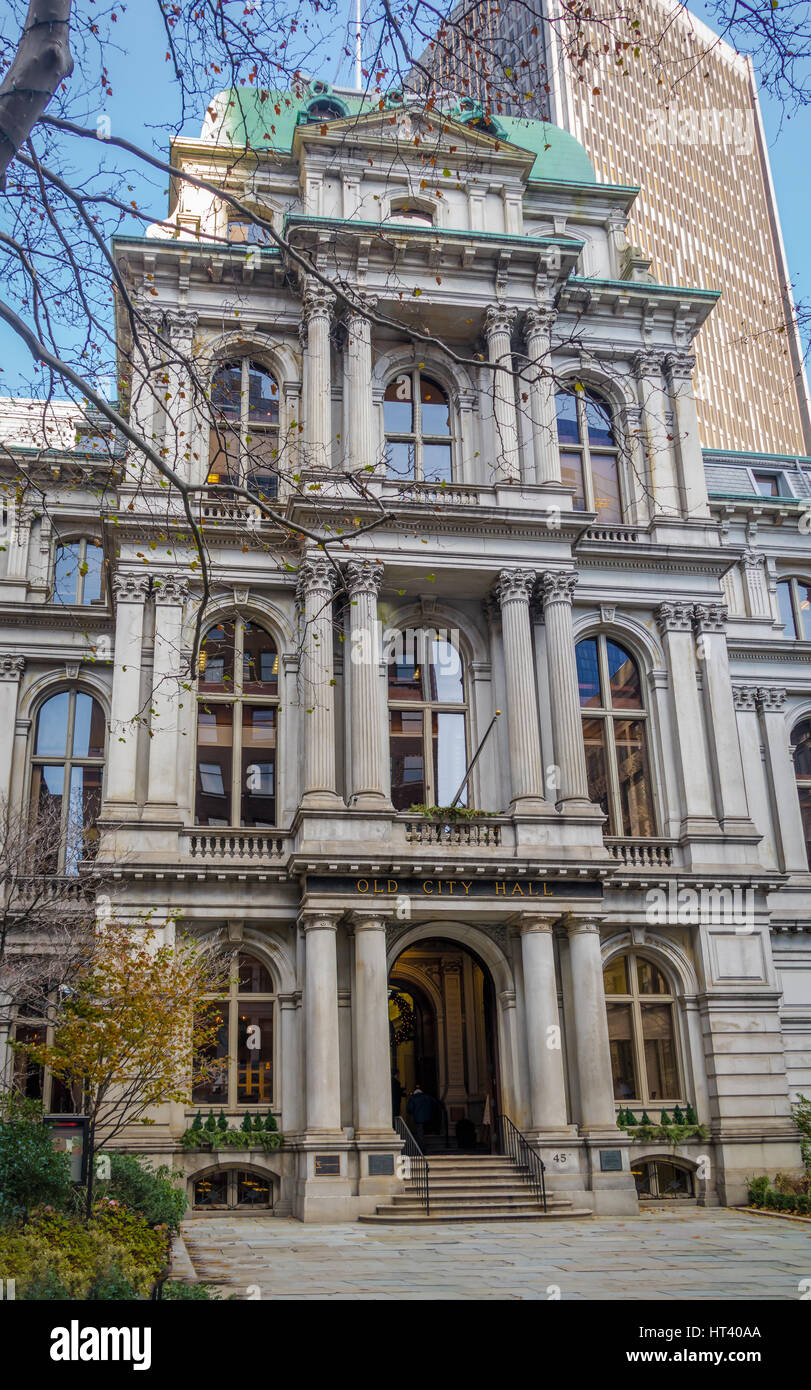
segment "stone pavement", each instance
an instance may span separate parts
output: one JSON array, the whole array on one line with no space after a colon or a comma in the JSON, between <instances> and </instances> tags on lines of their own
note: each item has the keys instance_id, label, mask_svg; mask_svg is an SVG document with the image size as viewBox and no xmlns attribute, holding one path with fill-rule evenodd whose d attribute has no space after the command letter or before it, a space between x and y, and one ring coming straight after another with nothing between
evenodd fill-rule
<instances>
[{"instance_id":1,"label":"stone pavement","mask_svg":"<svg viewBox=\"0 0 811 1390\"><path fill-rule=\"evenodd\" d=\"M223 1284L223 1291L244 1298L283 1299L450 1300L545 1300L559 1296L563 1300L612 1299L718 1299L797 1300L800 1280L811 1279L811 1227L716 1208L646 1212L635 1217L587 1222L462 1224L449 1226L390 1227L349 1224L316 1226L287 1219L235 1217L194 1217L183 1224L183 1235L198 1278Z\"/></svg>"}]
</instances>

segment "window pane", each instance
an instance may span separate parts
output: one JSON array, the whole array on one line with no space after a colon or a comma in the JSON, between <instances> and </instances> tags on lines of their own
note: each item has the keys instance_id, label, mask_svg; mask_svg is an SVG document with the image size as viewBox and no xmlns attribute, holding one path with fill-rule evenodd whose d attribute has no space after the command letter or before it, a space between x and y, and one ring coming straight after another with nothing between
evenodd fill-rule
<instances>
[{"instance_id":1,"label":"window pane","mask_svg":"<svg viewBox=\"0 0 811 1390\"><path fill-rule=\"evenodd\" d=\"M800 808L809 868L811 868L811 787L802 787L798 788Z\"/></svg>"},{"instance_id":2,"label":"window pane","mask_svg":"<svg viewBox=\"0 0 811 1390\"><path fill-rule=\"evenodd\" d=\"M270 1182L263 1179L253 1172L240 1170L237 1174L237 1206L245 1206L267 1208L271 1206L271 1187Z\"/></svg>"},{"instance_id":3,"label":"window pane","mask_svg":"<svg viewBox=\"0 0 811 1390\"><path fill-rule=\"evenodd\" d=\"M619 1100L632 1099L639 1095L638 1085L635 1073L632 1037L631 1004L608 1003L606 1006L610 1047L614 1097Z\"/></svg>"},{"instance_id":4,"label":"window pane","mask_svg":"<svg viewBox=\"0 0 811 1390\"><path fill-rule=\"evenodd\" d=\"M588 432L589 444L596 447L602 446L613 447L615 443L611 422L611 412L608 406L598 398L588 395L585 399L585 409Z\"/></svg>"},{"instance_id":5,"label":"window pane","mask_svg":"<svg viewBox=\"0 0 811 1390\"><path fill-rule=\"evenodd\" d=\"M462 664L460 652L445 640L432 640L430 646L430 663L428 673L428 685L429 699L443 703L462 703L464 699Z\"/></svg>"},{"instance_id":6,"label":"window pane","mask_svg":"<svg viewBox=\"0 0 811 1390\"><path fill-rule=\"evenodd\" d=\"M405 479L413 479L415 475L415 449L412 443L394 441L387 439L385 449L387 473L394 478Z\"/></svg>"},{"instance_id":7,"label":"window pane","mask_svg":"<svg viewBox=\"0 0 811 1390\"><path fill-rule=\"evenodd\" d=\"M390 747L392 802L396 810L408 810L412 804L426 804L422 711L390 710Z\"/></svg>"},{"instance_id":8,"label":"window pane","mask_svg":"<svg viewBox=\"0 0 811 1390\"><path fill-rule=\"evenodd\" d=\"M208 706L200 705L198 711L198 742L196 820L199 825L225 826L231 824L232 737L233 710L231 705L212 705Z\"/></svg>"},{"instance_id":9,"label":"window pane","mask_svg":"<svg viewBox=\"0 0 811 1390\"><path fill-rule=\"evenodd\" d=\"M592 452L590 461L596 512L601 523L619 523L623 520L617 471L616 455Z\"/></svg>"},{"instance_id":10,"label":"window pane","mask_svg":"<svg viewBox=\"0 0 811 1390\"><path fill-rule=\"evenodd\" d=\"M627 957L621 956L614 959L604 970L604 986L606 994L629 994L629 989L627 967Z\"/></svg>"},{"instance_id":11,"label":"window pane","mask_svg":"<svg viewBox=\"0 0 811 1390\"><path fill-rule=\"evenodd\" d=\"M795 747L794 762L796 777L811 778L811 720L804 720L794 728L791 737L791 742Z\"/></svg>"},{"instance_id":12,"label":"window pane","mask_svg":"<svg viewBox=\"0 0 811 1390\"><path fill-rule=\"evenodd\" d=\"M424 377L420 377L422 430L422 436L446 436L451 434L448 398L438 385Z\"/></svg>"},{"instance_id":13,"label":"window pane","mask_svg":"<svg viewBox=\"0 0 811 1390\"><path fill-rule=\"evenodd\" d=\"M61 823L64 766L35 766L32 775L32 807L39 830L34 846L35 872L55 874L59 871L59 860L62 832Z\"/></svg>"},{"instance_id":14,"label":"window pane","mask_svg":"<svg viewBox=\"0 0 811 1390\"><path fill-rule=\"evenodd\" d=\"M85 692L77 692L75 700L73 743L73 756L81 758L102 758L104 754L105 728L104 715L100 705Z\"/></svg>"},{"instance_id":15,"label":"window pane","mask_svg":"<svg viewBox=\"0 0 811 1390\"><path fill-rule=\"evenodd\" d=\"M272 707L245 705L242 710L242 749L241 753L242 793L242 825L270 827L275 824L276 800L276 709Z\"/></svg>"},{"instance_id":16,"label":"window pane","mask_svg":"<svg viewBox=\"0 0 811 1390\"><path fill-rule=\"evenodd\" d=\"M228 1199L228 1184L229 1176L227 1171L214 1172L197 1179L194 1184L194 1206L198 1208L215 1207L227 1207ZM195 1099L207 1099L208 1097L195 1097Z\"/></svg>"},{"instance_id":17,"label":"window pane","mask_svg":"<svg viewBox=\"0 0 811 1390\"><path fill-rule=\"evenodd\" d=\"M608 786L604 721L586 718L583 722L583 732L589 793L590 800L599 805L609 816L606 832L613 835L617 833L610 812L608 797Z\"/></svg>"},{"instance_id":18,"label":"window pane","mask_svg":"<svg viewBox=\"0 0 811 1390\"><path fill-rule=\"evenodd\" d=\"M581 707L599 708L601 704L597 639L586 639L576 644L576 657L580 703Z\"/></svg>"},{"instance_id":19,"label":"window pane","mask_svg":"<svg viewBox=\"0 0 811 1390\"><path fill-rule=\"evenodd\" d=\"M273 993L273 983L269 972L262 962L255 957L245 953L240 953L238 959L238 985L239 993Z\"/></svg>"},{"instance_id":20,"label":"window pane","mask_svg":"<svg viewBox=\"0 0 811 1390\"><path fill-rule=\"evenodd\" d=\"M390 699L401 700L422 700L422 670L416 659L401 659L395 654L390 658L388 668L388 690ZM412 654L407 652L404 657Z\"/></svg>"},{"instance_id":21,"label":"window pane","mask_svg":"<svg viewBox=\"0 0 811 1390\"><path fill-rule=\"evenodd\" d=\"M234 687L235 627L233 621L211 628L205 636L201 645L199 661L199 686L201 690L232 692Z\"/></svg>"},{"instance_id":22,"label":"window pane","mask_svg":"<svg viewBox=\"0 0 811 1390\"><path fill-rule=\"evenodd\" d=\"M228 1037L229 1003L217 1003L215 1020L218 1024L215 1041L207 1048L203 1050L194 1058L192 1099L194 1103L218 1103L225 1107L228 1103L227 1085L228 1081Z\"/></svg>"},{"instance_id":23,"label":"window pane","mask_svg":"<svg viewBox=\"0 0 811 1390\"><path fill-rule=\"evenodd\" d=\"M577 414L577 400L574 394L566 392L558 392L556 396L556 407L558 440L562 443L578 443L580 439Z\"/></svg>"},{"instance_id":24,"label":"window pane","mask_svg":"<svg viewBox=\"0 0 811 1390\"><path fill-rule=\"evenodd\" d=\"M62 691L45 702L39 710L35 754L49 756L55 755L66 756L69 703L70 696L68 691Z\"/></svg>"},{"instance_id":25,"label":"window pane","mask_svg":"<svg viewBox=\"0 0 811 1390\"><path fill-rule=\"evenodd\" d=\"M100 767L73 767L71 771L65 863L65 874L78 874L79 861L92 858L97 845L98 837L96 826L101 804L101 789L102 771Z\"/></svg>"},{"instance_id":26,"label":"window pane","mask_svg":"<svg viewBox=\"0 0 811 1390\"><path fill-rule=\"evenodd\" d=\"M279 419L279 397L278 386L274 377L259 363L250 361L248 373L248 420L276 425Z\"/></svg>"},{"instance_id":27,"label":"window pane","mask_svg":"<svg viewBox=\"0 0 811 1390\"><path fill-rule=\"evenodd\" d=\"M278 473L279 469L278 436L276 430L254 431L246 437L246 450L244 455L242 471L246 488L258 495L262 495L268 500L275 498L278 492Z\"/></svg>"},{"instance_id":28,"label":"window pane","mask_svg":"<svg viewBox=\"0 0 811 1390\"><path fill-rule=\"evenodd\" d=\"M274 642L267 632L257 624L248 622L243 625L243 690L250 693L275 693L278 688L278 655Z\"/></svg>"},{"instance_id":29,"label":"window pane","mask_svg":"<svg viewBox=\"0 0 811 1390\"><path fill-rule=\"evenodd\" d=\"M586 510L582 459L580 453L563 452L560 457L562 482L563 486L574 490L572 505L575 510Z\"/></svg>"},{"instance_id":30,"label":"window pane","mask_svg":"<svg viewBox=\"0 0 811 1390\"><path fill-rule=\"evenodd\" d=\"M613 707L640 709L643 705L639 672L634 658L622 648L610 640L606 640L606 652L609 671L611 702Z\"/></svg>"},{"instance_id":31,"label":"window pane","mask_svg":"<svg viewBox=\"0 0 811 1390\"><path fill-rule=\"evenodd\" d=\"M85 563L87 567L84 577L82 596L82 604L88 604L99 601L102 595L101 587L103 552L101 547L88 542L86 546L85 557Z\"/></svg>"},{"instance_id":32,"label":"window pane","mask_svg":"<svg viewBox=\"0 0 811 1390\"><path fill-rule=\"evenodd\" d=\"M399 375L388 384L384 396L384 434L411 434L414 430L412 392L412 380L410 372Z\"/></svg>"},{"instance_id":33,"label":"window pane","mask_svg":"<svg viewBox=\"0 0 811 1390\"><path fill-rule=\"evenodd\" d=\"M423 446L422 457L422 474L425 481L448 483L452 481L452 458L450 445L440 445L426 442Z\"/></svg>"},{"instance_id":34,"label":"window pane","mask_svg":"<svg viewBox=\"0 0 811 1390\"><path fill-rule=\"evenodd\" d=\"M79 541L71 544L59 546L56 551L54 577L54 601L70 604L77 603L77 598L79 571Z\"/></svg>"},{"instance_id":35,"label":"window pane","mask_svg":"<svg viewBox=\"0 0 811 1390\"><path fill-rule=\"evenodd\" d=\"M655 1100L676 1098L679 1094L672 1023L672 1005L642 1005L642 1023L647 1084L647 1098Z\"/></svg>"},{"instance_id":36,"label":"window pane","mask_svg":"<svg viewBox=\"0 0 811 1390\"><path fill-rule=\"evenodd\" d=\"M273 1003L257 1003L239 1002L237 1050L237 1101L241 1104L261 1104L268 1107L272 1100L273 1010Z\"/></svg>"},{"instance_id":37,"label":"window pane","mask_svg":"<svg viewBox=\"0 0 811 1390\"><path fill-rule=\"evenodd\" d=\"M209 470L207 476L207 483L212 486L238 485L240 475L240 442L239 427L235 425L231 426L222 421L216 425L212 423L209 440Z\"/></svg>"},{"instance_id":38,"label":"window pane","mask_svg":"<svg viewBox=\"0 0 811 1390\"><path fill-rule=\"evenodd\" d=\"M25 1046L20 1050L14 1050L12 1067L14 1090L30 1099L41 1100L43 1096L44 1068L31 1060L27 1048L46 1043L46 1031L44 1027L18 1024L15 1030L14 1041Z\"/></svg>"},{"instance_id":39,"label":"window pane","mask_svg":"<svg viewBox=\"0 0 811 1390\"><path fill-rule=\"evenodd\" d=\"M774 474L770 474L754 473L755 483L760 494L769 497L777 497L782 495L781 484L781 476Z\"/></svg>"},{"instance_id":40,"label":"window pane","mask_svg":"<svg viewBox=\"0 0 811 1390\"><path fill-rule=\"evenodd\" d=\"M777 586L780 619L784 625L784 637L797 638L797 632L791 593L791 586L789 581L780 581Z\"/></svg>"},{"instance_id":41,"label":"window pane","mask_svg":"<svg viewBox=\"0 0 811 1390\"><path fill-rule=\"evenodd\" d=\"M650 962L642 960L637 960L637 971L638 987L640 994L650 995L655 994L669 994L670 990L664 976L658 968Z\"/></svg>"},{"instance_id":42,"label":"window pane","mask_svg":"<svg viewBox=\"0 0 811 1390\"><path fill-rule=\"evenodd\" d=\"M214 409L218 414L231 418L238 418L240 413L241 382L242 366L241 362L220 364L212 379L211 394L211 402Z\"/></svg>"},{"instance_id":43,"label":"window pane","mask_svg":"<svg viewBox=\"0 0 811 1390\"><path fill-rule=\"evenodd\" d=\"M811 587L797 581L796 587L798 607L803 639L811 640Z\"/></svg>"},{"instance_id":44,"label":"window pane","mask_svg":"<svg viewBox=\"0 0 811 1390\"><path fill-rule=\"evenodd\" d=\"M643 721L617 720L614 725L622 821L622 833L629 836L651 836L655 834L646 742L645 727Z\"/></svg>"},{"instance_id":45,"label":"window pane","mask_svg":"<svg viewBox=\"0 0 811 1390\"><path fill-rule=\"evenodd\" d=\"M437 712L432 717L434 781L436 805L448 807L458 790L466 768L465 714ZM467 805L467 787L459 800L461 805Z\"/></svg>"}]
</instances>

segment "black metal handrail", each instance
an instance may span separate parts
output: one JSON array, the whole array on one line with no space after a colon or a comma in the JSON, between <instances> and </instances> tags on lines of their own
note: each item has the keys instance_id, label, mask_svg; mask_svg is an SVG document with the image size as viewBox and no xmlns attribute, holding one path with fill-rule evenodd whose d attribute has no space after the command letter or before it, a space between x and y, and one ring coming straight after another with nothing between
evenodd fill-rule
<instances>
[{"instance_id":1,"label":"black metal handrail","mask_svg":"<svg viewBox=\"0 0 811 1390\"><path fill-rule=\"evenodd\" d=\"M401 1156L407 1160L403 1176L414 1184L418 1195L427 1215L430 1215L430 1195L429 1180L430 1168L427 1160L415 1137L400 1116L394 1118L394 1129L404 1142Z\"/></svg>"},{"instance_id":2,"label":"black metal handrail","mask_svg":"<svg viewBox=\"0 0 811 1390\"><path fill-rule=\"evenodd\" d=\"M546 1167L536 1150L532 1148L530 1142L506 1115L500 1114L498 1118L503 1153L512 1159L524 1171L524 1175L532 1188L534 1196L541 1201L545 1213L547 1209L544 1175Z\"/></svg>"}]
</instances>

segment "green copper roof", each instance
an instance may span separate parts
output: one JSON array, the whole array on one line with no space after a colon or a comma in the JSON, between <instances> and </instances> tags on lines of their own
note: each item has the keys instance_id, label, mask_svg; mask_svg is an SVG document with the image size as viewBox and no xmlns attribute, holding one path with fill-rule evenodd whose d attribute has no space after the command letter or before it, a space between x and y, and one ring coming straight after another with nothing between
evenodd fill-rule
<instances>
[{"instance_id":1,"label":"green copper roof","mask_svg":"<svg viewBox=\"0 0 811 1390\"><path fill-rule=\"evenodd\" d=\"M211 102L203 137L224 143L287 154L291 151L294 133L300 116L313 99L312 89L297 97L291 92L270 92L263 94L253 89L236 88L220 92ZM499 115L493 123L505 140L536 155L530 174L530 179L595 185L595 172L585 149L567 131L543 121ZM350 116L379 111L379 99L344 92L334 93L323 83L315 99L334 101ZM471 118L457 109L446 114L465 123ZM400 102L391 102L386 109L402 109Z\"/></svg>"}]
</instances>

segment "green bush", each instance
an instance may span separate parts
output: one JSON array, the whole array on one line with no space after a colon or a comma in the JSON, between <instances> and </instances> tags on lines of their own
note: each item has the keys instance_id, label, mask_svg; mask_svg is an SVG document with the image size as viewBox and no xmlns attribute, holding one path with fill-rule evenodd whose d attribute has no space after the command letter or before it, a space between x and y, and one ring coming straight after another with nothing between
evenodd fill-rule
<instances>
[{"instance_id":1,"label":"green bush","mask_svg":"<svg viewBox=\"0 0 811 1390\"><path fill-rule=\"evenodd\" d=\"M111 1268L98 1274L91 1285L86 1296L88 1301L94 1301L133 1300L138 1298L138 1294L130 1282L114 1264Z\"/></svg>"},{"instance_id":2,"label":"green bush","mask_svg":"<svg viewBox=\"0 0 811 1390\"><path fill-rule=\"evenodd\" d=\"M17 1299L100 1299L147 1298L160 1272L167 1266L167 1231L149 1226L141 1215L129 1211L113 1199L103 1199L94 1209L89 1223L46 1207L33 1213L24 1228L10 1228L0 1233L0 1278L15 1278Z\"/></svg>"},{"instance_id":3,"label":"green bush","mask_svg":"<svg viewBox=\"0 0 811 1390\"><path fill-rule=\"evenodd\" d=\"M68 1156L55 1150L50 1132L42 1123L28 1119L11 1118L0 1123L0 1225L17 1220L27 1208L46 1203L62 1209L69 1207L71 1194L70 1168Z\"/></svg>"},{"instance_id":4,"label":"green bush","mask_svg":"<svg viewBox=\"0 0 811 1390\"><path fill-rule=\"evenodd\" d=\"M764 1204L765 1198L770 1186L770 1179L766 1176L762 1175L747 1180L747 1196L749 1205L760 1206Z\"/></svg>"},{"instance_id":5,"label":"green bush","mask_svg":"<svg viewBox=\"0 0 811 1390\"><path fill-rule=\"evenodd\" d=\"M221 1299L222 1295L216 1287L205 1282L190 1284L169 1280L163 1286L162 1296L163 1300L178 1301L192 1301L215 1300Z\"/></svg>"},{"instance_id":6,"label":"green bush","mask_svg":"<svg viewBox=\"0 0 811 1390\"><path fill-rule=\"evenodd\" d=\"M28 1286L24 1295L25 1301L65 1301L71 1298L70 1291L52 1270L43 1276L37 1276Z\"/></svg>"},{"instance_id":7,"label":"green bush","mask_svg":"<svg viewBox=\"0 0 811 1390\"><path fill-rule=\"evenodd\" d=\"M111 1179L97 1186L98 1195L115 1199L132 1211L139 1213L150 1226L162 1225L172 1232L177 1230L186 1211L187 1199L185 1193L176 1186L177 1178L165 1164L153 1170L143 1158L133 1155L118 1153L111 1155Z\"/></svg>"}]
</instances>

